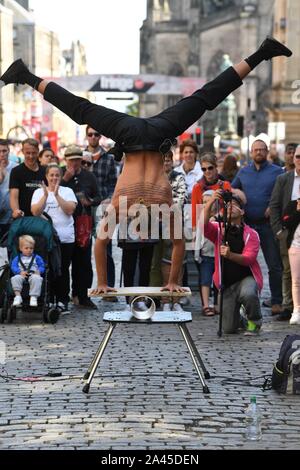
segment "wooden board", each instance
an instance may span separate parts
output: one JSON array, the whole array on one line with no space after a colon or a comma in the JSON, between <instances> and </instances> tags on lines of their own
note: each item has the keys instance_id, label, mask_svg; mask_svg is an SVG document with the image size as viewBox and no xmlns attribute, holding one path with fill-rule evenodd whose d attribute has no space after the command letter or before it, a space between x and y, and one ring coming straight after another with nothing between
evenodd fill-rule
<instances>
[{"instance_id":1,"label":"wooden board","mask_svg":"<svg viewBox=\"0 0 300 470\"><path fill-rule=\"evenodd\" d=\"M161 297L184 297L192 295L190 288L185 292L177 292L161 291L161 287L124 287L122 288L117 288L115 292L109 292L105 294L93 294L89 293L89 297L105 297L126 296L138 296Z\"/></svg>"}]
</instances>

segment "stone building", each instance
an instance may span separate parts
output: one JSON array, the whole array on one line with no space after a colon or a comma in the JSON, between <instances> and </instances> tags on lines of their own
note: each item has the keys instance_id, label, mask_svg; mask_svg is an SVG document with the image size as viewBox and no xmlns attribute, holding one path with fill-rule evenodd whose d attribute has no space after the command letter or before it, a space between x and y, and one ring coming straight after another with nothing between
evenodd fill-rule
<instances>
[{"instance_id":1,"label":"stone building","mask_svg":"<svg viewBox=\"0 0 300 470\"><path fill-rule=\"evenodd\" d=\"M266 0L262 1L252 0L147 0L147 17L141 29L141 40L140 67L142 73L159 73L180 76L199 76L208 81L230 64L238 62L254 51L268 34L273 34L280 38L276 27L277 16L284 17L287 25L300 20L299 12L300 4L297 0ZM266 132L268 128L268 120L278 118L277 107L284 94L283 90L278 94L270 91L276 75L276 69L281 74L285 70L286 77L296 77L299 60L277 59L272 82L272 62L266 62L255 69L244 81L244 85L230 96L229 100L218 107L216 111L206 113L201 121L204 125L205 133L213 134L213 132L235 134L237 116L244 116L251 133ZM142 116L151 115L174 103L179 97L145 96L141 98L140 109ZM294 39L291 31L281 39L294 49ZM277 10L281 8L285 3L285 15L280 14ZM287 134L291 137L295 134L287 128ZM289 86L288 79L283 86ZM299 45L299 36L296 43ZM285 117L286 113L279 116Z\"/></svg>"},{"instance_id":2,"label":"stone building","mask_svg":"<svg viewBox=\"0 0 300 470\"><path fill-rule=\"evenodd\" d=\"M27 1L1 0L0 9L1 14L0 27L0 34L2 45L0 50L1 66L1 74L8 67L13 60L21 57L34 73L41 76L60 76L60 49L58 37L53 32L39 26L35 23L33 14L29 9ZM42 106L40 96L27 86L11 86L2 88L0 92L2 107L0 111L0 134L5 137L14 138L29 136L34 136L41 131L42 121ZM25 130L20 132L21 127Z\"/></svg>"},{"instance_id":3,"label":"stone building","mask_svg":"<svg viewBox=\"0 0 300 470\"><path fill-rule=\"evenodd\" d=\"M12 61L14 57L13 46L13 14L11 10L0 4L0 71L1 75L5 71ZM7 131L14 125L15 121L14 96L14 87L3 87L0 91L0 135L6 135ZM5 114L5 120L4 117L4 112Z\"/></svg>"},{"instance_id":4,"label":"stone building","mask_svg":"<svg viewBox=\"0 0 300 470\"><path fill-rule=\"evenodd\" d=\"M34 12L29 9L29 2L25 0L0 0L0 72L4 72L14 59L21 58L36 75L46 78L55 78L64 75L81 75L87 73L86 59L84 46L78 41L73 42L70 49L62 52L57 34L39 25L35 22ZM82 140L80 134L84 134L84 129L79 129L79 126L59 111L45 102L40 94L36 92L30 87L23 85L3 87L0 91L0 136L23 140L26 135L45 139L50 138L48 132L55 141L55 147L59 141L68 143Z\"/></svg>"},{"instance_id":5,"label":"stone building","mask_svg":"<svg viewBox=\"0 0 300 470\"><path fill-rule=\"evenodd\" d=\"M273 65L272 86L270 93L269 105L268 109L269 115L269 121L275 123L281 122L285 123L285 141L300 142L300 41L300 30L299 26L300 20L300 2L297 0L275 0L274 17L274 34L289 47L293 50L293 56L288 60L279 57Z\"/></svg>"},{"instance_id":6,"label":"stone building","mask_svg":"<svg viewBox=\"0 0 300 470\"><path fill-rule=\"evenodd\" d=\"M85 126L81 126L77 124L63 113L45 101L43 99L43 108L44 124L43 128L45 133L48 124L49 130L53 129L57 132L59 144L62 147L70 143L82 143L85 137ZM85 47L80 41L73 41L70 48L62 51L61 58L60 76L78 76L88 74ZM76 91L76 94L83 97L91 99L95 98L87 92L80 92Z\"/></svg>"}]
</instances>

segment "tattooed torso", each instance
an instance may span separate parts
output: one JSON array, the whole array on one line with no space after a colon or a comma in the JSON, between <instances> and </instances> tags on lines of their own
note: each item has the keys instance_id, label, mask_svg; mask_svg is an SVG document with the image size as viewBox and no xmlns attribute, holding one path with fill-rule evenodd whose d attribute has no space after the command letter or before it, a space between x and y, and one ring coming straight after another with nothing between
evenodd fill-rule
<instances>
[{"instance_id":1,"label":"tattooed torso","mask_svg":"<svg viewBox=\"0 0 300 470\"><path fill-rule=\"evenodd\" d=\"M153 152L145 152L126 156L125 164L116 186L112 199L112 204L115 208L119 207L120 199L121 196L126 196L128 209L132 204L144 204L147 208L154 204L172 204L172 190L168 179L164 169L161 155Z\"/></svg>"}]
</instances>

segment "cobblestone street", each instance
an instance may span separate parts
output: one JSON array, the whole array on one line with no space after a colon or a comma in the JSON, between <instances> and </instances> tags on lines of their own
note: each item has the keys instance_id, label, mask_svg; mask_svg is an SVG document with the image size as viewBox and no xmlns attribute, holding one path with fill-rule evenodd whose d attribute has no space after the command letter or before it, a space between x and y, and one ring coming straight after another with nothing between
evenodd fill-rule
<instances>
[{"instance_id":1,"label":"cobblestone street","mask_svg":"<svg viewBox=\"0 0 300 470\"><path fill-rule=\"evenodd\" d=\"M224 379L248 379L271 374L282 341L286 334L299 332L299 327L292 327L286 322L278 322L270 316L270 310L264 308L264 325L259 337L246 337L241 334L217 338L218 317L206 318L200 314L199 295L193 294L191 305L185 308L193 312L193 322L187 325L212 378L208 381L211 394L205 395L179 330L173 325L151 325L119 324L115 330L93 381L88 395L82 393L81 379L107 327L102 320L103 311L125 308L124 300L116 304L98 301L99 311L82 311L73 306L71 314L62 316L56 325L43 324L39 315L20 315L14 325L0 325L1 338L6 344L6 362L1 373L5 375L4 368L10 376L21 377L43 376L50 372L61 372L62 378L42 377L40 381L29 382L1 379L0 404L1 449L185 449L300 449L299 433L300 423L299 396L284 396L270 390L264 392L260 387L263 377L254 381L257 387ZM263 436L261 441L252 443L245 440L244 412L251 394L256 395L263 414ZM268 297L267 284L261 299Z\"/></svg>"}]
</instances>

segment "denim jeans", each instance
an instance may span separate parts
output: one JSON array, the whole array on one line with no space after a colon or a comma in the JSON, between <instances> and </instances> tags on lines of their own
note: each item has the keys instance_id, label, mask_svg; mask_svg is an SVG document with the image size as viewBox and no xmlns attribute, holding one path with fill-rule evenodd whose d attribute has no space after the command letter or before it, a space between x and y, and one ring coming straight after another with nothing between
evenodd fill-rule
<instances>
[{"instance_id":1,"label":"denim jeans","mask_svg":"<svg viewBox=\"0 0 300 470\"><path fill-rule=\"evenodd\" d=\"M236 333L240 325L240 308L242 304L244 306L247 319L255 323L256 325L261 326L262 322L262 317L257 284L255 280L252 276L249 276L234 284L224 290L223 297L223 316L222 321L224 333L229 334Z\"/></svg>"},{"instance_id":2,"label":"denim jeans","mask_svg":"<svg viewBox=\"0 0 300 470\"><path fill-rule=\"evenodd\" d=\"M254 224L248 223L259 234L261 247L267 267L268 267L269 283L271 294L271 301L272 305L278 304L282 304L282 265L279 246L274 236L273 232L269 223L261 224Z\"/></svg>"}]
</instances>

